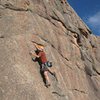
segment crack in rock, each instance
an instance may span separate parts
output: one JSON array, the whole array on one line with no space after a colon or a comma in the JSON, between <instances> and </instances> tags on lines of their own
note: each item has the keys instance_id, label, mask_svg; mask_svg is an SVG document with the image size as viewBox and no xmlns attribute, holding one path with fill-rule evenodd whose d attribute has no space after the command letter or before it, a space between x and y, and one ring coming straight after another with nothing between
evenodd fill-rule
<instances>
[{"instance_id":1,"label":"crack in rock","mask_svg":"<svg viewBox=\"0 0 100 100\"><path fill-rule=\"evenodd\" d=\"M16 11L30 11L30 9L26 8L28 9L20 8L15 6L10 3L6 3L8 4L0 4L0 5L6 9L8 9Z\"/></svg>"},{"instance_id":2,"label":"crack in rock","mask_svg":"<svg viewBox=\"0 0 100 100\"><path fill-rule=\"evenodd\" d=\"M0 35L0 38L6 38L2 35Z\"/></svg>"},{"instance_id":3,"label":"crack in rock","mask_svg":"<svg viewBox=\"0 0 100 100\"><path fill-rule=\"evenodd\" d=\"M61 97L65 97L66 95L56 92L52 92L52 93L57 95Z\"/></svg>"},{"instance_id":4,"label":"crack in rock","mask_svg":"<svg viewBox=\"0 0 100 100\"><path fill-rule=\"evenodd\" d=\"M76 91L82 93L87 94L85 91L77 89L73 89L71 90Z\"/></svg>"}]
</instances>

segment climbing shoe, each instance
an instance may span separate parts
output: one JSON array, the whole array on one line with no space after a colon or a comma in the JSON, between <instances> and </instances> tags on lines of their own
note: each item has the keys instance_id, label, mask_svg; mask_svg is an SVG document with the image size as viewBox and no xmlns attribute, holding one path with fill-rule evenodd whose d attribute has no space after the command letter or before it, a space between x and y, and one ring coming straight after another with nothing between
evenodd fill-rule
<instances>
[{"instance_id":1,"label":"climbing shoe","mask_svg":"<svg viewBox=\"0 0 100 100\"><path fill-rule=\"evenodd\" d=\"M48 88L51 84L47 81L46 82L45 86Z\"/></svg>"},{"instance_id":2,"label":"climbing shoe","mask_svg":"<svg viewBox=\"0 0 100 100\"><path fill-rule=\"evenodd\" d=\"M49 86L52 86L50 84L46 84L47 89Z\"/></svg>"}]
</instances>

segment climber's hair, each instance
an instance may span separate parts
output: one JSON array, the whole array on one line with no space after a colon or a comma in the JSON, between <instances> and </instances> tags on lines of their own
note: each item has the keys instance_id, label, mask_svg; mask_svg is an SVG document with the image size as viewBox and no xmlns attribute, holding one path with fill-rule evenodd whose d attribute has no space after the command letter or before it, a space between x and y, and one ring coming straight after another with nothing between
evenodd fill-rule
<instances>
[{"instance_id":1,"label":"climber's hair","mask_svg":"<svg viewBox=\"0 0 100 100\"><path fill-rule=\"evenodd\" d=\"M43 44L38 44L37 42L37 45L45 47L44 46Z\"/></svg>"},{"instance_id":2,"label":"climber's hair","mask_svg":"<svg viewBox=\"0 0 100 100\"><path fill-rule=\"evenodd\" d=\"M36 42L34 40L30 41L34 43L37 45L44 47L44 45Z\"/></svg>"}]
</instances>

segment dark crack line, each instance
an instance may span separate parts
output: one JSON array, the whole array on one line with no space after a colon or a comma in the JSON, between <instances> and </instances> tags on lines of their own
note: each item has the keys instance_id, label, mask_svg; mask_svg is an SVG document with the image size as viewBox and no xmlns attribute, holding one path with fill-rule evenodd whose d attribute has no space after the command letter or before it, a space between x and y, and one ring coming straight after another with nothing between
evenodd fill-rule
<instances>
[{"instance_id":1,"label":"dark crack line","mask_svg":"<svg viewBox=\"0 0 100 100\"><path fill-rule=\"evenodd\" d=\"M80 67L80 66L76 64L77 68L82 71L85 72L85 70L81 68Z\"/></svg>"},{"instance_id":2,"label":"dark crack line","mask_svg":"<svg viewBox=\"0 0 100 100\"><path fill-rule=\"evenodd\" d=\"M43 4L45 9L46 15L49 16L48 9L47 10L47 5L44 0L43 0Z\"/></svg>"},{"instance_id":3,"label":"dark crack line","mask_svg":"<svg viewBox=\"0 0 100 100\"><path fill-rule=\"evenodd\" d=\"M61 97L65 97L65 95L63 94L61 94L57 92L52 92L52 93L57 95Z\"/></svg>"},{"instance_id":4,"label":"dark crack line","mask_svg":"<svg viewBox=\"0 0 100 100\"><path fill-rule=\"evenodd\" d=\"M98 70L95 69L97 68L93 67L93 70L99 75L100 75L100 71L99 73ZM94 76L96 75L91 75Z\"/></svg>"},{"instance_id":5,"label":"dark crack line","mask_svg":"<svg viewBox=\"0 0 100 100\"><path fill-rule=\"evenodd\" d=\"M76 91L82 93L87 94L85 91L76 89L71 89L74 91Z\"/></svg>"},{"instance_id":6,"label":"dark crack line","mask_svg":"<svg viewBox=\"0 0 100 100\"><path fill-rule=\"evenodd\" d=\"M8 9L16 11L30 11L30 9L19 8L14 6L10 3L6 3L8 4L3 4L5 5L1 4L0 5L6 9Z\"/></svg>"},{"instance_id":7,"label":"dark crack line","mask_svg":"<svg viewBox=\"0 0 100 100\"><path fill-rule=\"evenodd\" d=\"M0 38L6 38L4 36L0 36Z\"/></svg>"},{"instance_id":8,"label":"dark crack line","mask_svg":"<svg viewBox=\"0 0 100 100\"><path fill-rule=\"evenodd\" d=\"M64 22L59 19L56 18L52 16L50 16L52 19L57 21L61 23L65 28L66 29L71 32L73 33L77 33L78 34L77 32L72 30L66 26ZM53 24L57 27L52 21L49 21Z\"/></svg>"},{"instance_id":9,"label":"dark crack line","mask_svg":"<svg viewBox=\"0 0 100 100\"><path fill-rule=\"evenodd\" d=\"M58 19L53 16L50 16L51 18L61 23L62 23L62 25L66 28L67 28L64 22L62 21L58 18ZM58 17L57 14L56 16Z\"/></svg>"},{"instance_id":10,"label":"dark crack line","mask_svg":"<svg viewBox=\"0 0 100 100\"><path fill-rule=\"evenodd\" d=\"M52 21L50 16L49 18L44 16L43 16L39 14L38 13L39 16L49 21L50 23L58 28L59 27L55 24L56 23ZM53 20L54 20L54 19L53 18ZM56 19L56 21L57 21L57 20Z\"/></svg>"},{"instance_id":11,"label":"dark crack line","mask_svg":"<svg viewBox=\"0 0 100 100\"><path fill-rule=\"evenodd\" d=\"M53 20L55 20L61 23L68 30L75 33L75 32L68 28L62 20L59 19L59 17L56 15L56 13L53 11L56 16L56 17L53 16L50 16ZM54 25L56 26L53 22ZM57 17L57 18L56 17ZM58 19L57 18L58 18ZM52 23L52 22L51 23Z\"/></svg>"}]
</instances>

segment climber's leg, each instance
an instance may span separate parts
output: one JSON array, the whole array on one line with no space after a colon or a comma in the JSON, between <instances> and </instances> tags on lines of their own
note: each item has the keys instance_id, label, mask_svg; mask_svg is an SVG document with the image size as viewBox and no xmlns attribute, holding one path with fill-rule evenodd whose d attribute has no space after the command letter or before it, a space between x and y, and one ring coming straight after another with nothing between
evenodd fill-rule
<instances>
[{"instance_id":1,"label":"climber's leg","mask_svg":"<svg viewBox=\"0 0 100 100\"><path fill-rule=\"evenodd\" d=\"M46 85L47 87L50 86L50 80L48 75L48 71L44 71L44 76L46 81Z\"/></svg>"},{"instance_id":2,"label":"climber's leg","mask_svg":"<svg viewBox=\"0 0 100 100\"><path fill-rule=\"evenodd\" d=\"M56 80L58 81L56 74L56 72L51 70L52 69L48 68L48 72L55 77Z\"/></svg>"}]
</instances>

